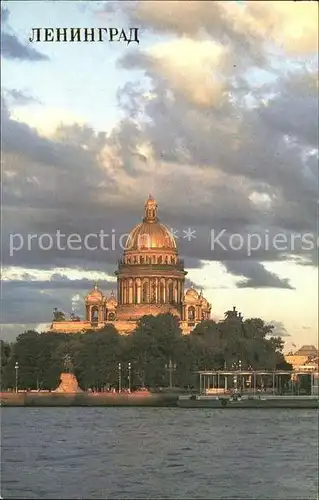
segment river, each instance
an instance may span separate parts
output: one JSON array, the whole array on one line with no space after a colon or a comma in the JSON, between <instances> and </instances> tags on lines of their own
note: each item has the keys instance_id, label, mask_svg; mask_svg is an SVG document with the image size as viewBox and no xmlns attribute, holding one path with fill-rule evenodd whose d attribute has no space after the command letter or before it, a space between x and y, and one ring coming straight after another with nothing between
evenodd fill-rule
<instances>
[{"instance_id":1,"label":"river","mask_svg":"<svg viewBox=\"0 0 319 500\"><path fill-rule=\"evenodd\" d=\"M2 408L2 441L2 498L87 499L230 499L317 500L318 474L318 413L314 410L245 410L157 408Z\"/></svg>"}]
</instances>

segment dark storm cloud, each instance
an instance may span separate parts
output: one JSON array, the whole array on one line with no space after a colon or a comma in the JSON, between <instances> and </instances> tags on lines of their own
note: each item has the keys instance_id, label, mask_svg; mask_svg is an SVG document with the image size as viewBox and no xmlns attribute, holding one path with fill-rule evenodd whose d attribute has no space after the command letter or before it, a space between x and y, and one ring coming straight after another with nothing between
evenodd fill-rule
<instances>
[{"instance_id":1,"label":"dark storm cloud","mask_svg":"<svg viewBox=\"0 0 319 500\"><path fill-rule=\"evenodd\" d=\"M277 320L273 320L268 323L273 326L274 326L274 330L273 330L271 335L282 337L286 337L290 336L290 334L287 330L282 322Z\"/></svg>"},{"instance_id":2,"label":"dark storm cloud","mask_svg":"<svg viewBox=\"0 0 319 500\"><path fill-rule=\"evenodd\" d=\"M13 153L17 155L23 155L26 159L39 164L43 164L53 169L61 169L60 173L67 172L79 175L79 169L92 169L95 163L94 154L82 149L80 143L76 146L71 143L54 141L40 136L35 129L33 129L24 123L21 123L8 117L6 110L5 108L2 117L2 149L4 153ZM85 176L85 171L80 173Z\"/></svg>"},{"instance_id":3,"label":"dark storm cloud","mask_svg":"<svg viewBox=\"0 0 319 500\"><path fill-rule=\"evenodd\" d=\"M108 141L112 144L114 138L107 139L101 134L96 135L90 128L70 127L61 130L60 140L47 139L40 136L34 129L9 118L8 111L4 105L4 131L3 146L5 155L4 172L9 174L4 183L4 247L3 258L6 265L54 267L61 265L74 266L78 260L90 267L105 265L111 271L116 265L117 260L122 252L119 242L120 235L127 233L143 214L143 199L135 200L125 199L124 205L122 192L117 203L108 199L107 192L112 186L112 194L120 189L110 172L98 162L97 157ZM176 187L182 181L179 172L171 177L171 184L166 186L166 195L160 205L160 217L170 227L177 229L179 247L183 257L195 259L200 266L200 260L244 260L248 257L246 244L241 250L232 251L227 241L233 232L244 234L258 232L262 235L263 231L274 223L274 215L261 212L250 205L245 195L236 190L236 184L212 186L205 194L206 185L199 185L197 193L202 193L201 203L191 191L191 199L184 198ZM25 247L9 256L9 234L20 233L25 243L29 233L54 235L58 229L65 235L77 233L83 238L88 233L98 233L102 229L111 236L107 241L111 243L112 229L114 233L115 246L106 251L99 249L92 251L83 248L79 251L68 249L60 252L55 246L49 251L41 250L35 241L30 251ZM273 248L266 250L262 244L253 254L252 259L269 260L279 260L285 257ZM211 244L211 230L217 233L226 228L227 232L221 240L226 246L226 250L218 245L212 251ZM186 235L187 228L196 229L196 239L188 241ZM179 202L179 211L169 208L171 198ZM123 132L116 137L120 144L127 136ZM82 144L89 145L84 150ZM271 231L277 232L274 226Z\"/></svg>"},{"instance_id":4,"label":"dark storm cloud","mask_svg":"<svg viewBox=\"0 0 319 500\"><path fill-rule=\"evenodd\" d=\"M92 281L85 279L77 280L71 280L57 274L52 276L52 280L38 281L14 280L2 282L2 312L1 323L7 324L14 323L19 324L39 322L40 323L47 323L51 321L54 306L68 314L72 311L72 296L80 295L80 300L76 304L75 309L76 313L83 317L84 313L84 299L93 286ZM104 280L100 280L98 283L99 288L107 295L113 290L116 290L116 283Z\"/></svg>"},{"instance_id":5,"label":"dark storm cloud","mask_svg":"<svg viewBox=\"0 0 319 500\"><path fill-rule=\"evenodd\" d=\"M40 101L28 93L20 90L12 89L4 89L5 94L7 99L11 100L12 101L14 105L21 105L21 106L30 104L31 103L39 103L40 105Z\"/></svg>"},{"instance_id":6,"label":"dark storm cloud","mask_svg":"<svg viewBox=\"0 0 319 500\"><path fill-rule=\"evenodd\" d=\"M289 279L281 279L275 274L268 271L261 263L254 261L237 261L227 261L222 263L232 275L239 276L245 276L244 280L238 282L237 285L240 288L281 288L294 289L289 283Z\"/></svg>"},{"instance_id":7,"label":"dark storm cloud","mask_svg":"<svg viewBox=\"0 0 319 500\"><path fill-rule=\"evenodd\" d=\"M10 14L8 9L1 9L1 21L2 25L1 34L1 57L8 59L12 59L32 61L40 61L49 60L49 57L41 53L32 47L30 46L30 42L22 43L15 34L9 33L10 29L7 23L9 18Z\"/></svg>"}]
</instances>

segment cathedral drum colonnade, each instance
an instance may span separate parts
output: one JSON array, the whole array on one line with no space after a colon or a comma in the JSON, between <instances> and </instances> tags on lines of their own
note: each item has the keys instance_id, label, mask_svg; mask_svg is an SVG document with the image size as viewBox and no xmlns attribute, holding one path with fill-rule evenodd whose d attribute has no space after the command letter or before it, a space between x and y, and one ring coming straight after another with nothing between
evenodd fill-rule
<instances>
[{"instance_id":1,"label":"cathedral drum colonnade","mask_svg":"<svg viewBox=\"0 0 319 500\"><path fill-rule=\"evenodd\" d=\"M176 242L172 234L159 220L157 213L157 202L150 195L145 204L143 220L133 228L128 237L122 258L118 262L118 268L115 273L117 277L117 298L113 293L106 298L96 284L85 300L86 312L86 321L80 321L82 330L101 327L105 324L111 322L122 333L128 333L133 330L138 319L147 314L156 315L163 313L170 313L180 317L180 325L184 333L189 333L198 322L210 318L211 307L203 295L192 288L185 292L185 277L187 273L184 268L184 262L179 258ZM57 331L63 326L54 322L51 328ZM67 325L64 323L64 332Z\"/></svg>"}]
</instances>

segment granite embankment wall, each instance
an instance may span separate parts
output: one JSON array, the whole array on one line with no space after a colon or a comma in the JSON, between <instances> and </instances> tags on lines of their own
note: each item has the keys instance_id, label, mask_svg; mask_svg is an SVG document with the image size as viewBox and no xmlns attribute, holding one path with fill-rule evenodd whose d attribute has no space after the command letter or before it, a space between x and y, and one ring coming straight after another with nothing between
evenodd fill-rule
<instances>
[{"instance_id":1,"label":"granite embankment wall","mask_svg":"<svg viewBox=\"0 0 319 500\"><path fill-rule=\"evenodd\" d=\"M156 407L167 406L177 406L177 400L178 396L175 394L158 394L154 393L136 394L121 394L99 393L90 393L86 392L74 394L67 393L27 392L20 392L16 393L2 392L0 395L2 407L27 407L31 406L35 407L42 406L46 407L65 406L140 406Z\"/></svg>"}]
</instances>

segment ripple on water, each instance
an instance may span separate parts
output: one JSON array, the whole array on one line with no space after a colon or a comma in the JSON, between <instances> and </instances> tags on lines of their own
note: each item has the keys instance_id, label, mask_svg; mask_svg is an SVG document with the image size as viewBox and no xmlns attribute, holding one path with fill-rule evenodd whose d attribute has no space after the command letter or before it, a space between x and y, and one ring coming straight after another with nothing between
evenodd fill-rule
<instances>
[{"instance_id":1,"label":"ripple on water","mask_svg":"<svg viewBox=\"0 0 319 500\"><path fill-rule=\"evenodd\" d=\"M290 411L282 410L229 412L218 410L196 410L136 408L4 408L2 412L2 492L3 498L93 498L122 499L145 498L240 499L281 500L296 499L311 500L316 498L318 453L317 446L317 411Z\"/></svg>"}]
</instances>

